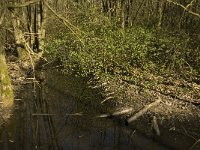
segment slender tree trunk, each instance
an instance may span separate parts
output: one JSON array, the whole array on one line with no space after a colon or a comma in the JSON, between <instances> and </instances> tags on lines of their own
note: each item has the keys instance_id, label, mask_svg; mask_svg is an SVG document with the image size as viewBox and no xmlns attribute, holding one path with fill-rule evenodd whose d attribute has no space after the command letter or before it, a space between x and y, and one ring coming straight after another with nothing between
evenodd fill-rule
<instances>
[{"instance_id":1,"label":"slender tree trunk","mask_svg":"<svg viewBox=\"0 0 200 150\"><path fill-rule=\"evenodd\" d=\"M38 50L39 52L43 52L45 44L45 40L46 26L46 7L44 7L44 3L42 2L40 2L39 9L40 7L40 11L38 15L38 37L39 45Z\"/></svg>"},{"instance_id":2,"label":"slender tree trunk","mask_svg":"<svg viewBox=\"0 0 200 150\"><path fill-rule=\"evenodd\" d=\"M12 19L11 17L14 34L14 37L17 48L18 55L21 60L27 59L28 58L28 54L26 50L25 49L26 41L24 37L24 35L21 29L20 28L21 23L20 22L19 17L18 19L16 13L15 15L15 11L14 9L11 13Z\"/></svg>"},{"instance_id":3,"label":"slender tree trunk","mask_svg":"<svg viewBox=\"0 0 200 150\"><path fill-rule=\"evenodd\" d=\"M124 30L125 26L125 7L124 0L121 0L121 26Z\"/></svg>"},{"instance_id":4,"label":"slender tree trunk","mask_svg":"<svg viewBox=\"0 0 200 150\"><path fill-rule=\"evenodd\" d=\"M164 0L158 0L158 11L159 15L157 27L159 29L161 29L162 25L163 18L164 4Z\"/></svg>"},{"instance_id":5,"label":"slender tree trunk","mask_svg":"<svg viewBox=\"0 0 200 150\"><path fill-rule=\"evenodd\" d=\"M33 22L33 16L32 12L33 10L31 6L27 6L27 21L28 35L27 34L29 41L29 47L32 49L34 49L33 45L34 43L34 39L35 35L33 31L33 24L32 26Z\"/></svg>"}]
</instances>

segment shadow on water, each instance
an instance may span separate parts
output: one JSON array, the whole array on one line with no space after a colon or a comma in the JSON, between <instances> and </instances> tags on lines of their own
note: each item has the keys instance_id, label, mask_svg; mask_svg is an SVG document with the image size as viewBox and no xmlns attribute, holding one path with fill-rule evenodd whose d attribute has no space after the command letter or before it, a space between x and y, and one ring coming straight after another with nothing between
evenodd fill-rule
<instances>
[{"instance_id":1,"label":"shadow on water","mask_svg":"<svg viewBox=\"0 0 200 150\"><path fill-rule=\"evenodd\" d=\"M130 150L166 150L170 148L158 143L135 130L123 126L116 122L114 122L110 119L100 118L95 117L101 113L93 103L88 105L83 100L73 94L66 94L57 89L44 83L39 85L35 84L26 84L19 96L21 98L16 101L15 113L14 113L9 125L3 127L0 131L0 150L72 150ZM94 104L97 103L94 98Z\"/></svg>"},{"instance_id":2,"label":"shadow on water","mask_svg":"<svg viewBox=\"0 0 200 150\"><path fill-rule=\"evenodd\" d=\"M99 149L133 149L137 150L144 149L167 149L144 137L136 132L126 128L122 127L108 119L98 118L95 117L98 112L99 111L90 107L89 109L80 103L80 100L70 95L64 94L50 87L43 85L37 85L36 92L34 92L34 88L32 84L26 84L21 94L21 99L16 102L15 112L9 125L1 130L1 137L0 146L2 150L51 150L80 150L84 149L88 150ZM141 144L145 142L145 145Z\"/></svg>"}]
</instances>

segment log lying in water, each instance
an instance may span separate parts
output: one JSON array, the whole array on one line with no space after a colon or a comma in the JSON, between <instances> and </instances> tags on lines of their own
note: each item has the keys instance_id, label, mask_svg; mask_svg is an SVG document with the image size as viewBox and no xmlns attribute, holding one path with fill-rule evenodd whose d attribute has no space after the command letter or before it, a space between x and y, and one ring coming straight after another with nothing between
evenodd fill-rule
<instances>
[{"instance_id":1,"label":"log lying in water","mask_svg":"<svg viewBox=\"0 0 200 150\"><path fill-rule=\"evenodd\" d=\"M113 113L103 114L95 117L100 118L107 118L116 116L123 115L129 113L133 111L133 108L128 108L126 109L122 109L124 110L117 111Z\"/></svg>"},{"instance_id":2,"label":"log lying in water","mask_svg":"<svg viewBox=\"0 0 200 150\"><path fill-rule=\"evenodd\" d=\"M156 101L146 106L132 117L128 119L127 120L126 124L130 123L130 122L134 121L143 115L151 108L156 106L161 102L161 98L159 97Z\"/></svg>"}]
</instances>

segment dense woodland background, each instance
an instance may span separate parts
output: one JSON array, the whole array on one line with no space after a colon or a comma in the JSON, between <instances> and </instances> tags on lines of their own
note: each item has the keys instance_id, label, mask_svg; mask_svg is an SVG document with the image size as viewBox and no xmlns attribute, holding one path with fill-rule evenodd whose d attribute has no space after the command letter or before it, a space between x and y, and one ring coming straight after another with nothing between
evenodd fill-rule
<instances>
[{"instance_id":1,"label":"dense woodland background","mask_svg":"<svg viewBox=\"0 0 200 150\"><path fill-rule=\"evenodd\" d=\"M199 74L200 56L199 46L200 34L200 18L199 14L200 10L200 2L188 0L184 1L158 0L109 0L67 1L57 0L49 3L56 12L64 18L60 18L51 15L47 25L47 49L51 56L59 57L65 63L67 67L75 70L79 70L81 75L97 72L104 72L114 74L129 74L129 68L136 67L156 73L161 74L175 74L188 78L195 74ZM65 22L66 30L61 22Z\"/></svg>"}]
</instances>

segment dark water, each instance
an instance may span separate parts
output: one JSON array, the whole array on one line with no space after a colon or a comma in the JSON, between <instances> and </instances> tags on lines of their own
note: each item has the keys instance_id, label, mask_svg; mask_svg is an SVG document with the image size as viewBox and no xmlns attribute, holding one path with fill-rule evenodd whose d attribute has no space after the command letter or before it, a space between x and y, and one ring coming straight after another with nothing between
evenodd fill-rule
<instances>
[{"instance_id":1,"label":"dark water","mask_svg":"<svg viewBox=\"0 0 200 150\"><path fill-rule=\"evenodd\" d=\"M96 97L92 97L92 103L86 101L75 95L68 92L65 94L52 86L47 86L47 84L31 84L25 84L23 91L18 96L12 118L6 126L1 129L0 134L1 137L0 142L0 150L163 150L174 149L145 136L138 131L127 127L111 119L99 118L95 117L102 113L97 106Z\"/></svg>"},{"instance_id":2,"label":"dark water","mask_svg":"<svg viewBox=\"0 0 200 150\"><path fill-rule=\"evenodd\" d=\"M144 149L167 149L151 140L146 138L135 131L119 125L118 123L114 123L111 119L99 118L95 117L99 114L99 111L91 107L89 108L81 104L79 99L62 93L55 89L53 89L43 85L35 85L36 89L34 93L34 88L32 84L27 84L22 91L21 96L21 100L16 101L16 107L9 125L1 130L1 134L0 149L5 150L43 150L115 150L121 150L133 149L137 150Z\"/></svg>"}]
</instances>

